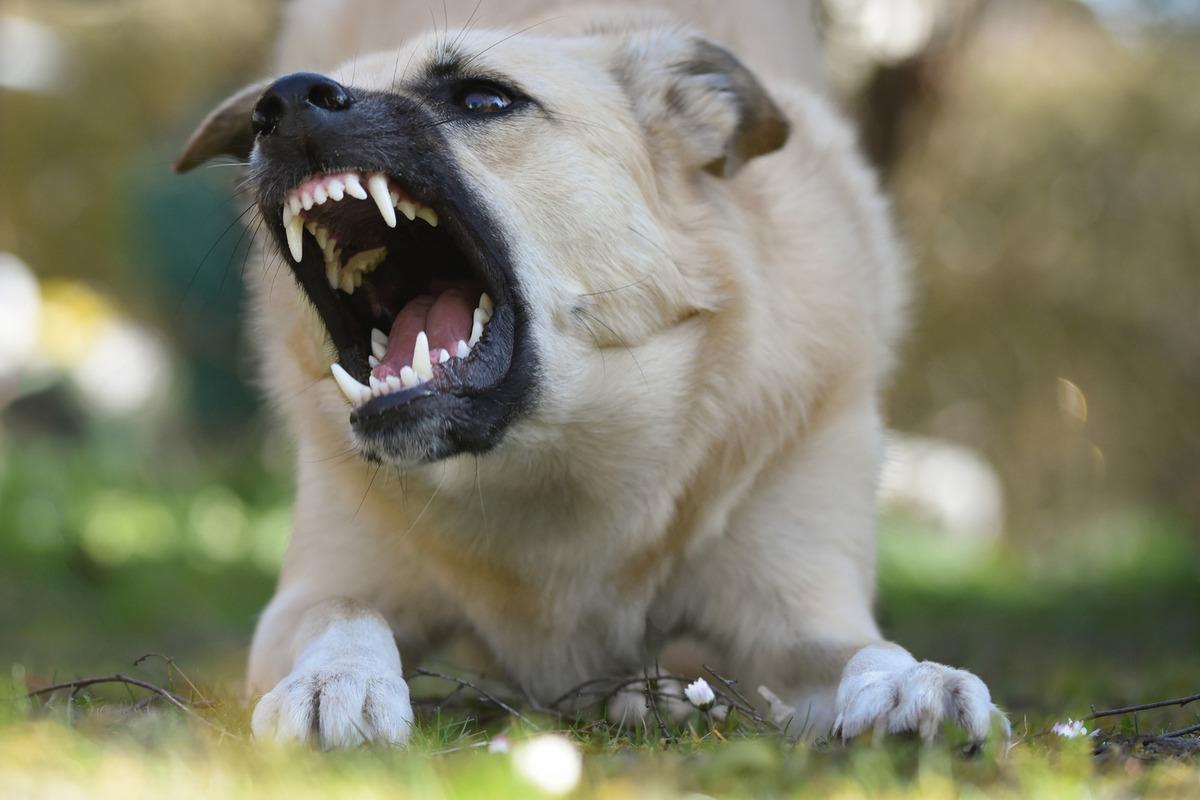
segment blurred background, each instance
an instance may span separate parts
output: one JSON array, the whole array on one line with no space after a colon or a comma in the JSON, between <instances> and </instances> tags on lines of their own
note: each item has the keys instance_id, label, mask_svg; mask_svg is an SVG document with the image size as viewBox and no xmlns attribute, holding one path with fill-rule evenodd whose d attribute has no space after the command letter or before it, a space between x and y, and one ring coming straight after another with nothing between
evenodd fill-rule
<instances>
[{"instance_id":1,"label":"blurred background","mask_svg":"<svg viewBox=\"0 0 1200 800\"><path fill-rule=\"evenodd\" d=\"M860 127L863 149L879 168L912 254L915 280L914 326L887 402L895 436L884 478L881 615L886 629L920 655L972 668L1018 716L1088 702L1117 704L1200 690L1200 178L1200 6L1192 0L824 0L817 11L833 93ZM210 680L236 680L255 615L269 596L289 530L290 453L256 398L243 337L242 273L250 240L231 197L238 169L219 164L180 179L168 167L188 132L217 100L265 72L277 3L239 0L4 0L0 13L0 668L47 677L122 667L146 651L168 652Z\"/></svg>"}]
</instances>

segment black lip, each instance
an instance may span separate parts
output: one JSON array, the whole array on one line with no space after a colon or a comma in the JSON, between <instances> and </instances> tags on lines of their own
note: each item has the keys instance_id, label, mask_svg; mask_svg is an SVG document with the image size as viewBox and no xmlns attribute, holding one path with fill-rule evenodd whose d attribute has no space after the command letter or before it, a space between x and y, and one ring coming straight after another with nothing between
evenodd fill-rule
<instances>
[{"instance_id":1,"label":"black lip","mask_svg":"<svg viewBox=\"0 0 1200 800\"><path fill-rule=\"evenodd\" d=\"M482 452L496 445L508 424L532 403L536 363L523 296L512 263L509 247L498 226L448 154L447 129L415 101L400 95L352 89L357 100L353 107L311 130L259 137L252 155L251 181L257 188L258 203L294 276L326 326L343 368L363 383L368 376L369 330L347 310L324 276L324 262L308 233L304 258L298 265L290 257L281 218L283 200L289 190L312 175L343 171L382 172L390 176L414 198L435 209L446 232L489 289L497 306L484 338L472 353L470 380L450 374L405 391L376 398L351 413L350 420L366 458L430 461L460 452Z\"/></svg>"}]
</instances>

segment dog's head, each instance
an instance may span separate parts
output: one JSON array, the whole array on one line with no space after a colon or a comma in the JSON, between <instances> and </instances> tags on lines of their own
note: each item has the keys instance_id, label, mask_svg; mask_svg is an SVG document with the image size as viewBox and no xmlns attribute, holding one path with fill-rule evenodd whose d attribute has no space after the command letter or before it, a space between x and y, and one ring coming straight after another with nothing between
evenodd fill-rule
<instances>
[{"instance_id":1,"label":"dog's head","mask_svg":"<svg viewBox=\"0 0 1200 800\"><path fill-rule=\"evenodd\" d=\"M570 397L601 371L605 348L634 346L717 304L720 279L687 246L719 212L711 200L746 160L781 147L789 130L782 114L750 72L725 50L679 28L649 28L565 37L508 36L498 31L419 39L397 50L357 59L330 76L301 72L248 87L217 108L193 135L176 167L183 171L223 154L250 161L248 183L277 246L332 343L332 376L345 396L352 437L363 456L402 466L493 448L512 421L537 410L550 391Z\"/></svg>"}]
</instances>

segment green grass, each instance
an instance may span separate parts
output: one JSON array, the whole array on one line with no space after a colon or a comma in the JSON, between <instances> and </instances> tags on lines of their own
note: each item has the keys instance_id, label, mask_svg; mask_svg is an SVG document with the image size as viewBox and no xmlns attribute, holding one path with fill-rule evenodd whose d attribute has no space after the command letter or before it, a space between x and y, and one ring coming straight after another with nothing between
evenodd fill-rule
<instances>
[{"instance_id":1,"label":"green grass","mask_svg":"<svg viewBox=\"0 0 1200 800\"><path fill-rule=\"evenodd\" d=\"M532 717L539 729L470 704L435 713L426 702L413 743L402 753L371 749L345 753L316 753L248 742L248 709L237 696L245 648L257 612L269 596L286 523L289 490L282 470L266 470L256 452L227 457L209 455L154 464L100 441L85 447L29 442L7 449L0 487L0 796L199 797L538 797L509 754L487 752L488 739L499 733L517 742L557 729L585 754L579 795L596 797L765 796L1023 797L1194 796L1200 786L1199 759L1149 759L1112 748L1097 758L1091 742L1042 734L1052 723L1090 710L1200 692L1200 546L1177 523L1145 514L1112 515L1026 552L1000 546L955 544L901 517L887 520L881 548L881 617L887 633L923 657L971 668L985 679L1013 719L1017 744L966 757L953 737L929 749L912 740L806 747L759 734L735 714L714 732L699 716L668 745L651 733L625 735L606 725ZM196 709L203 723L133 688L110 686L44 700L25 699L25 690L58 680L121 671L191 696L187 682L156 659L134 668L134 658L150 651L171 654L212 703ZM1104 736L1152 733L1196 723L1200 710L1195 705L1106 720Z\"/></svg>"}]
</instances>

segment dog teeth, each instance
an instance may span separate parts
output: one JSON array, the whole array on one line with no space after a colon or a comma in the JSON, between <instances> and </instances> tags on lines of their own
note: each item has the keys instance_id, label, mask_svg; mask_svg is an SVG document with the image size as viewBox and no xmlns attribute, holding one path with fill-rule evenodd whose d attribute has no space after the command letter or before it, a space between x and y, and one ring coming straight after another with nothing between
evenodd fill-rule
<instances>
[{"instance_id":1,"label":"dog teeth","mask_svg":"<svg viewBox=\"0 0 1200 800\"><path fill-rule=\"evenodd\" d=\"M377 329L372 329L371 334L371 350L374 357L381 362L385 356L387 348L387 335Z\"/></svg>"},{"instance_id":2,"label":"dog teeth","mask_svg":"<svg viewBox=\"0 0 1200 800\"><path fill-rule=\"evenodd\" d=\"M383 247L357 253L344 265L341 259L341 251L331 231L316 220L304 220L305 213L328 202L341 202L348 196L356 199L373 201L387 226L393 228L397 225L397 211L410 222L418 219L435 228L439 223L438 214L431 208L416 202L392 185L387 175L378 172L369 176L348 172L309 178L286 194L282 204L282 213L288 248L297 264L303 257L303 230L312 233L325 257L326 278L331 288L350 294L363 283L365 273L371 272L385 260L387 252ZM480 302L491 317L490 299Z\"/></svg>"},{"instance_id":3,"label":"dog teeth","mask_svg":"<svg viewBox=\"0 0 1200 800\"><path fill-rule=\"evenodd\" d=\"M363 272L368 273L372 271L386 258L387 252L387 247L379 247L371 250L361 251L352 256L343 268L355 272Z\"/></svg>"},{"instance_id":4,"label":"dog teeth","mask_svg":"<svg viewBox=\"0 0 1200 800\"><path fill-rule=\"evenodd\" d=\"M293 258L297 263L301 262L303 257L303 218L297 214L293 214L290 205L284 208L283 221L288 247Z\"/></svg>"},{"instance_id":5,"label":"dog teeth","mask_svg":"<svg viewBox=\"0 0 1200 800\"><path fill-rule=\"evenodd\" d=\"M401 383L404 388L410 388L419 385L420 380L413 368L409 366L404 366L400 372L400 377Z\"/></svg>"},{"instance_id":6,"label":"dog teeth","mask_svg":"<svg viewBox=\"0 0 1200 800\"><path fill-rule=\"evenodd\" d=\"M342 180L345 184L346 193L355 198L361 200L367 200L368 194L361 184L359 176L351 173L343 176Z\"/></svg>"},{"instance_id":7,"label":"dog teeth","mask_svg":"<svg viewBox=\"0 0 1200 800\"><path fill-rule=\"evenodd\" d=\"M428 344L428 340L424 331L417 333L413 354L412 365L414 370L422 382L429 380L433 377L432 370L432 366Z\"/></svg>"},{"instance_id":8,"label":"dog teeth","mask_svg":"<svg viewBox=\"0 0 1200 800\"><path fill-rule=\"evenodd\" d=\"M346 372L340 364L334 363L329 368L339 388L352 405L358 406L370 399L372 395L371 388L360 383Z\"/></svg>"},{"instance_id":9,"label":"dog teeth","mask_svg":"<svg viewBox=\"0 0 1200 800\"><path fill-rule=\"evenodd\" d=\"M401 198L396 202L396 207L410 222L414 220L416 216L416 205L412 202L406 199Z\"/></svg>"},{"instance_id":10,"label":"dog teeth","mask_svg":"<svg viewBox=\"0 0 1200 800\"><path fill-rule=\"evenodd\" d=\"M373 354L368 356L368 364L371 369L373 369L381 363L379 358Z\"/></svg>"},{"instance_id":11,"label":"dog teeth","mask_svg":"<svg viewBox=\"0 0 1200 800\"><path fill-rule=\"evenodd\" d=\"M386 176L377 172L368 179L367 190L371 198L375 203L385 222L391 228L396 227L397 221L394 208L391 203L390 192Z\"/></svg>"},{"instance_id":12,"label":"dog teeth","mask_svg":"<svg viewBox=\"0 0 1200 800\"><path fill-rule=\"evenodd\" d=\"M471 349L467 342L459 339L456 346L456 358L465 359L469 354Z\"/></svg>"},{"instance_id":13,"label":"dog teeth","mask_svg":"<svg viewBox=\"0 0 1200 800\"><path fill-rule=\"evenodd\" d=\"M432 227L437 227L438 223L438 216L430 207L422 206L416 210L416 216L426 222Z\"/></svg>"},{"instance_id":14,"label":"dog teeth","mask_svg":"<svg viewBox=\"0 0 1200 800\"><path fill-rule=\"evenodd\" d=\"M486 313L488 320L490 320L494 310L494 303L487 293L481 293L478 307Z\"/></svg>"}]
</instances>

